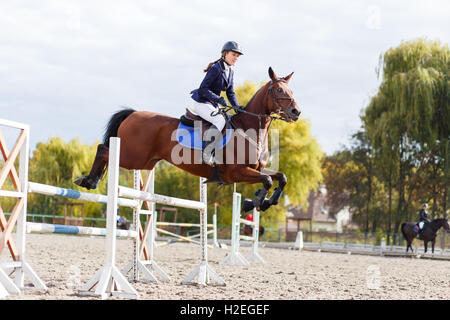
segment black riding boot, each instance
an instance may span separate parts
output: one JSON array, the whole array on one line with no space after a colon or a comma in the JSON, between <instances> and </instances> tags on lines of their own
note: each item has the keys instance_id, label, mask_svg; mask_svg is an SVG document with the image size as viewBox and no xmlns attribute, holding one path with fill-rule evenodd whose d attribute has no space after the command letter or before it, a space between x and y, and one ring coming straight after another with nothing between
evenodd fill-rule
<instances>
[{"instance_id":1,"label":"black riding boot","mask_svg":"<svg viewBox=\"0 0 450 320\"><path fill-rule=\"evenodd\" d=\"M212 131L212 135L208 133L209 140L205 142L205 147L202 154L203 162L211 166L215 165L214 153L216 146L218 146L221 140L222 136L221 132L218 129L215 125L211 125L210 129L207 129Z\"/></svg>"}]
</instances>

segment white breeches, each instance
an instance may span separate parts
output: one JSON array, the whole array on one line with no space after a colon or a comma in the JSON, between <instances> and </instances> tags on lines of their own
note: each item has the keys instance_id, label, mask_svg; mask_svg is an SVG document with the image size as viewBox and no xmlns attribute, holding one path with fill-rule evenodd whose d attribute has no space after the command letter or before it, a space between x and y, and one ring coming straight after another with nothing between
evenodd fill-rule
<instances>
[{"instance_id":1,"label":"white breeches","mask_svg":"<svg viewBox=\"0 0 450 320\"><path fill-rule=\"evenodd\" d=\"M213 124L217 127L219 131L222 131L226 123L225 118L220 114L214 115L216 116L211 116L211 112L215 112L218 110L214 106L209 103L200 103L196 101L193 101L192 108L192 109L197 115Z\"/></svg>"},{"instance_id":2,"label":"white breeches","mask_svg":"<svg viewBox=\"0 0 450 320\"><path fill-rule=\"evenodd\" d=\"M420 223L418 224L420 229L423 229L424 223L424 221L420 221L422 222L418 222Z\"/></svg>"}]
</instances>

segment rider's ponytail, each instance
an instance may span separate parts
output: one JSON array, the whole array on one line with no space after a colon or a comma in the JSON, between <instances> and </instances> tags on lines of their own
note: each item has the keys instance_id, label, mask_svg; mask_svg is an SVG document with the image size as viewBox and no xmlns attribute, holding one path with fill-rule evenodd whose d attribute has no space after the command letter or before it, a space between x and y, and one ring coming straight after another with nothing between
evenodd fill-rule
<instances>
[{"instance_id":1,"label":"rider's ponytail","mask_svg":"<svg viewBox=\"0 0 450 320\"><path fill-rule=\"evenodd\" d=\"M202 70L205 72L208 72L211 67L216 63L220 61L222 58L219 59L213 62L209 63L209 64L206 69Z\"/></svg>"},{"instance_id":2,"label":"rider's ponytail","mask_svg":"<svg viewBox=\"0 0 450 320\"><path fill-rule=\"evenodd\" d=\"M205 72L208 72L213 65L221 60L223 60L225 56L228 51L223 51L222 54L221 58L220 58L217 60L213 62L209 63L209 64L206 69L202 70Z\"/></svg>"}]
</instances>

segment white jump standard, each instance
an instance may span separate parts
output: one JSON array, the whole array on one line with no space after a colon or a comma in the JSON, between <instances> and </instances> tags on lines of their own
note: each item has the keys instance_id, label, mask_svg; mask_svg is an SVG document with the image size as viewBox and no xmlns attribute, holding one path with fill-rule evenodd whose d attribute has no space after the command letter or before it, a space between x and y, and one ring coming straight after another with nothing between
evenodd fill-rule
<instances>
[{"instance_id":1,"label":"white jump standard","mask_svg":"<svg viewBox=\"0 0 450 320\"><path fill-rule=\"evenodd\" d=\"M14 261L0 263L0 298L4 297L10 294L19 294L22 289L27 289L24 285L24 277L28 278L31 282L34 288L40 290L49 290L31 267L25 260L26 238L26 222L27 200L28 178L29 142L29 134L30 130L28 125L0 119L0 126L5 126L15 128L21 130L15 144L10 152L7 147L6 142L0 129L0 150L5 160L3 167L0 171L0 190L9 174L17 191L10 191L1 195L4 196L11 196L18 199L13 209L9 220L6 220L2 209L0 207L0 227L3 232L0 241L0 254L7 245ZM20 154L19 174L17 174L14 164L15 160ZM15 225L17 225L16 236L17 246L12 236L12 232Z\"/></svg>"},{"instance_id":2,"label":"white jump standard","mask_svg":"<svg viewBox=\"0 0 450 320\"><path fill-rule=\"evenodd\" d=\"M82 295L94 295L99 296L103 299L111 295L134 299L138 299L138 294L125 277L115 265L117 217L118 199L118 194L120 142L120 138L111 138L109 146L108 181L107 224L106 244L107 248L106 253L106 258L104 266L97 272L93 278L82 287L79 293ZM91 291L95 288L95 291Z\"/></svg>"},{"instance_id":3,"label":"white jump standard","mask_svg":"<svg viewBox=\"0 0 450 320\"><path fill-rule=\"evenodd\" d=\"M170 277L162 270L154 260L155 222L156 224L157 214L155 208L155 203L146 201L138 200L139 204L133 211L133 223L136 228L136 232L142 236L137 237L134 246L133 260L121 271L126 276L131 270L132 272L130 280L134 281L151 282L156 283L159 279L155 276L155 272L158 275L161 281L170 281ZM146 182L142 183L140 171L134 170L134 190L141 190L141 184L143 191L154 193L154 178L155 172L154 170L150 171ZM141 226L140 215L147 215L147 223L145 230L141 230ZM144 250L146 244L149 250L147 258L145 260ZM143 201L149 210L143 210L141 209ZM144 276L143 281L139 276L141 272Z\"/></svg>"},{"instance_id":4,"label":"white jump standard","mask_svg":"<svg viewBox=\"0 0 450 320\"><path fill-rule=\"evenodd\" d=\"M234 192L233 195L232 222L231 250L220 264L231 265L247 265L251 262L258 262L265 263L264 259L258 254L259 224L259 213L254 207L253 212L253 222L241 218L241 194ZM240 243L240 239L245 240L252 241L253 244L252 249L252 253L245 259L239 251ZM249 225L253 227L252 237L240 235L240 224L242 223Z\"/></svg>"}]
</instances>

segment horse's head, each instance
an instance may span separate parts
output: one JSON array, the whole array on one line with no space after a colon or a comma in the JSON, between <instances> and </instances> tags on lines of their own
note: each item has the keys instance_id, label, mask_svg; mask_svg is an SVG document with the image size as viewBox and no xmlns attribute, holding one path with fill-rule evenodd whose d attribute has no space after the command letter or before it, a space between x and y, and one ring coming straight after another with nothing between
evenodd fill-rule
<instances>
[{"instance_id":1,"label":"horse's head","mask_svg":"<svg viewBox=\"0 0 450 320\"><path fill-rule=\"evenodd\" d=\"M268 94L268 108L270 113L274 113L280 116L282 120L288 122L292 122L297 121L299 117L301 112L295 101L291 90L288 85L288 83L294 72L283 78L279 78L272 69L270 66L268 71L271 81L269 85Z\"/></svg>"},{"instance_id":2,"label":"horse's head","mask_svg":"<svg viewBox=\"0 0 450 320\"><path fill-rule=\"evenodd\" d=\"M450 232L450 226L449 228L448 220L444 218L443 221L443 228L448 232Z\"/></svg>"}]
</instances>

